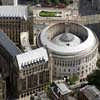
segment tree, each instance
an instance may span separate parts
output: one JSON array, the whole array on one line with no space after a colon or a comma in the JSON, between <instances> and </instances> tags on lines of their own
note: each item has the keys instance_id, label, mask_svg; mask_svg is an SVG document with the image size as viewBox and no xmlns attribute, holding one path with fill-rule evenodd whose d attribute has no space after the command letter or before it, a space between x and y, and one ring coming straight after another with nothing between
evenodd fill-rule
<instances>
[{"instance_id":1,"label":"tree","mask_svg":"<svg viewBox=\"0 0 100 100\"><path fill-rule=\"evenodd\" d=\"M57 5L61 2L58 0L53 0L51 1Z\"/></svg>"},{"instance_id":2,"label":"tree","mask_svg":"<svg viewBox=\"0 0 100 100\"><path fill-rule=\"evenodd\" d=\"M73 3L73 0L64 0L65 4L70 5L68 4Z\"/></svg>"},{"instance_id":3,"label":"tree","mask_svg":"<svg viewBox=\"0 0 100 100\"><path fill-rule=\"evenodd\" d=\"M47 0L47 3L50 4L51 2L51 0Z\"/></svg>"},{"instance_id":4,"label":"tree","mask_svg":"<svg viewBox=\"0 0 100 100\"><path fill-rule=\"evenodd\" d=\"M34 0L32 1L36 4L39 4L39 0Z\"/></svg>"},{"instance_id":5,"label":"tree","mask_svg":"<svg viewBox=\"0 0 100 100\"><path fill-rule=\"evenodd\" d=\"M99 90L100 88L100 70L95 70L94 72L87 76L87 79L90 85L95 85Z\"/></svg>"},{"instance_id":6,"label":"tree","mask_svg":"<svg viewBox=\"0 0 100 100\"><path fill-rule=\"evenodd\" d=\"M100 53L100 44L99 42L98 50Z\"/></svg>"},{"instance_id":7,"label":"tree","mask_svg":"<svg viewBox=\"0 0 100 100\"><path fill-rule=\"evenodd\" d=\"M68 5L69 4L69 0L63 0L66 2L64 3Z\"/></svg>"},{"instance_id":8,"label":"tree","mask_svg":"<svg viewBox=\"0 0 100 100\"><path fill-rule=\"evenodd\" d=\"M30 100L35 100L33 95L32 97L31 95Z\"/></svg>"},{"instance_id":9,"label":"tree","mask_svg":"<svg viewBox=\"0 0 100 100\"><path fill-rule=\"evenodd\" d=\"M100 59L98 59L96 65L99 69L100 67Z\"/></svg>"},{"instance_id":10,"label":"tree","mask_svg":"<svg viewBox=\"0 0 100 100\"><path fill-rule=\"evenodd\" d=\"M53 85L50 83L48 83L44 88L44 90L49 98L50 97L52 96L52 92L50 87Z\"/></svg>"},{"instance_id":11,"label":"tree","mask_svg":"<svg viewBox=\"0 0 100 100\"><path fill-rule=\"evenodd\" d=\"M72 74L69 78L70 85L72 85L76 83L76 81L80 80L79 79L78 75L73 74L73 76Z\"/></svg>"}]
</instances>

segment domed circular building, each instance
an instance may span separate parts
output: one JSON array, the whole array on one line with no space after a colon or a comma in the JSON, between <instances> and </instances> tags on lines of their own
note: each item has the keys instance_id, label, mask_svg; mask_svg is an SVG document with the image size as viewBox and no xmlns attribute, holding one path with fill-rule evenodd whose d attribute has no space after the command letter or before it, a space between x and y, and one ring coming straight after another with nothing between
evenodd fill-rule
<instances>
[{"instance_id":1,"label":"domed circular building","mask_svg":"<svg viewBox=\"0 0 100 100\"><path fill-rule=\"evenodd\" d=\"M52 69L54 78L62 78L65 76L76 75L79 77L80 81L85 80L88 74L89 74L94 70L96 69L96 65L98 50L98 40L94 33L88 28L79 24L73 23L69 22L71 23L59 23L51 25L47 27L40 33L38 37L38 41L37 42L39 47L42 46L43 46L46 48L47 48L49 54L51 54L50 58L52 59L51 63L53 70Z\"/></svg>"}]
</instances>

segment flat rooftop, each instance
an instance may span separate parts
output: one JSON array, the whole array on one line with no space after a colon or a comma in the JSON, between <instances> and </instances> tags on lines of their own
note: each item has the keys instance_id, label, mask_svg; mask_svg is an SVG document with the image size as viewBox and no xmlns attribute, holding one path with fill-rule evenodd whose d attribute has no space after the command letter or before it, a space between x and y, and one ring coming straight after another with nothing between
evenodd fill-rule
<instances>
[{"instance_id":1,"label":"flat rooftop","mask_svg":"<svg viewBox=\"0 0 100 100\"><path fill-rule=\"evenodd\" d=\"M91 85L88 85L84 87L80 90L88 99L89 100L100 100L100 92L96 87Z\"/></svg>"}]
</instances>

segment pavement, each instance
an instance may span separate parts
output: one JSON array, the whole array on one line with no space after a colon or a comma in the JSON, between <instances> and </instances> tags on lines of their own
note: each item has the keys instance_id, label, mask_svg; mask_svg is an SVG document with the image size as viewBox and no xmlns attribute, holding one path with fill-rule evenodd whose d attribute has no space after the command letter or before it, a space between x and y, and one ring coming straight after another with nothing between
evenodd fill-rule
<instances>
[{"instance_id":1,"label":"pavement","mask_svg":"<svg viewBox=\"0 0 100 100\"><path fill-rule=\"evenodd\" d=\"M68 100L78 100L76 98L69 96L68 95Z\"/></svg>"}]
</instances>

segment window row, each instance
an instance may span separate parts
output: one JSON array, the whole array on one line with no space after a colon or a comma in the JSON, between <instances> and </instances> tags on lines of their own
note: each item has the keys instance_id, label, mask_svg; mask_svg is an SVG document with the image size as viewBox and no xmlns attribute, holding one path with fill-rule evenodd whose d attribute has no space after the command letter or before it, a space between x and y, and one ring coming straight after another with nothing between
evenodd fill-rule
<instances>
[{"instance_id":1,"label":"window row","mask_svg":"<svg viewBox=\"0 0 100 100\"><path fill-rule=\"evenodd\" d=\"M35 72L39 72L43 70L49 68L45 65L40 65L42 66L36 66L27 70L22 71L23 73L23 75L27 75L31 74Z\"/></svg>"},{"instance_id":2,"label":"window row","mask_svg":"<svg viewBox=\"0 0 100 100\"><path fill-rule=\"evenodd\" d=\"M38 87L39 85L44 84L49 82L49 71L43 71L45 72L41 72L37 74L33 75L31 75L25 78L26 79L22 79L20 80L21 82L21 90L25 90Z\"/></svg>"},{"instance_id":3,"label":"window row","mask_svg":"<svg viewBox=\"0 0 100 100\"><path fill-rule=\"evenodd\" d=\"M86 73L90 72L95 69L96 66L93 65L89 67L88 65L85 69L84 65L82 68L79 68L79 67L75 69L76 68L71 69L73 68L59 68L59 72L65 73L69 72L67 73L74 72L80 72L81 73L88 72Z\"/></svg>"},{"instance_id":4,"label":"window row","mask_svg":"<svg viewBox=\"0 0 100 100\"><path fill-rule=\"evenodd\" d=\"M94 53L84 58L82 58L78 60L72 60L74 59L67 61L60 59L56 59L55 57L54 61L54 64L58 66L73 66L73 67L81 64L82 63L86 63L92 60L96 53L94 51ZM66 59L67 59L67 58L66 57Z\"/></svg>"}]
</instances>

